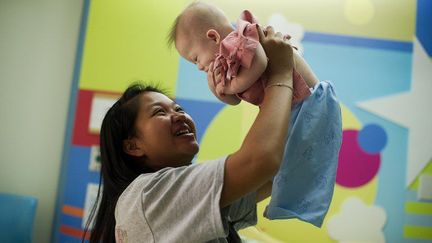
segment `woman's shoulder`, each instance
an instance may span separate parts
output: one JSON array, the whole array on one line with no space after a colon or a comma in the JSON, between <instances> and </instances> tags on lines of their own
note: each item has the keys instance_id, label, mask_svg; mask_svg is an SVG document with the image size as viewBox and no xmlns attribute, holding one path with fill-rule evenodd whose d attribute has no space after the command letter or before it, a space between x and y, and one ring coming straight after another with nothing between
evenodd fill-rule
<instances>
[{"instance_id":1,"label":"woman's shoulder","mask_svg":"<svg viewBox=\"0 0 432 243\"><path fill-rule=\"evenodd\" d=\"M228 156L224 156L217 159L193 164L187 166L177 167L169 167L161 169L155 172L142 174L135 179L125 190L120 197L119 201L128 195L151 194L156 190L159 191L170 188L173 186L178 187L178 182L187 183L190 181L195 181L200 177L204 178L207 176L218 174L223 174L225 161Z\"/></svg>"}]
</instances>

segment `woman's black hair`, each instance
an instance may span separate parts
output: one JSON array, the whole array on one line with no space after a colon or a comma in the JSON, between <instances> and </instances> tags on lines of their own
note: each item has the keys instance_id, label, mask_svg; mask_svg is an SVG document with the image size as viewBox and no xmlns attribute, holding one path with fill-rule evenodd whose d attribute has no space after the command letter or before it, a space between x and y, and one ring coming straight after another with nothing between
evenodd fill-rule
<instances>
[{"instance_id":1,"label":"woman's black hair","mask_svg":"<svg viewBox=\"0 0 432 243\"><path fill-rule=\"evenodd\" d=\"M135 123L140 106L138 97L145 92L156 92L166 94L157 85L147 85L139 83L134 83L126 89L126 90L116 103L108 110L103 120L100 132L101 174L100 175L99 186L96 200L87 221L82 240L84 242L93 218L95 218L95 223L90 235L90 242L115 242L115 221L114 212L118 198L131 182L142 173L154 172L154 170L142 164L138 165L135 158L124 152L123 147L123 141L136 136Z\"/></svg>"}]
</instances>

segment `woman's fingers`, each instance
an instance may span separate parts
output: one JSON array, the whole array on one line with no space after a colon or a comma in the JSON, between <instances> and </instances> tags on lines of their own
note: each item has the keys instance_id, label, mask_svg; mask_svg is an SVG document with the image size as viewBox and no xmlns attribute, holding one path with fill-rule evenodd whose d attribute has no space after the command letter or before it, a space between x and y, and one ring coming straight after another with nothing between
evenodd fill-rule
<instances>
[{"instance_id":1,"label":"woman's fingers","mask_svg":"<svg viewBox=\"0 0 432 243\"><path fill-rule=\"evenodd\" d=\"M285 79L292 83L287 77L292 77L292 69L294 65L293 56L293 51L289 41L279 32L275 33L273 27L267 27L266 29L268 32L267 36L260 42L263 47L269 60L267 67L267 72L270 81L270 77L277 77L272 81L277 80L281 80Z\"/></svg>"},{"instance_id":2,"label":"woman's fingers","mask_svg":"<svg viewBox=\"0 0 432 243\"><path fill-rule=\"evenodd\" d=\"M266 31L262 29L262 27L258 25L257 24L257 28L260 42L263 42L265 38L267 35Z\"/></svg>"},{"instance_id":3,"label":"woman's fingers","mask_svg":"<svg viewBox=\"0 0 432 243\"><path fill-rule=\"evenodd\" d=\"M264 29L261 28L261 26L257 26L259 38L260 38L260 41L264 41L265 38L269 39L273 39L271 38L277 39L281 39L285 41L291 39L291 36L289 35L283 35L282 33L278 32L275 33L275 31L273 27L272 26L268 26ZM277 37L275 38L273 37ZM289 41L288 43L290 43Z\"/></svg>"},{"instance_id":4,"label":"woman's fingers","mask_svg":"<svg viewBox=\"0 0 432 243\"><path fill-rule=\"evenodd\" d=\"M291 35L287 34L286 35L285 33L284 38L289 40L293 37Z\"/></svg>"},{"instance_id":5,"label":"woman's fingers","mask_svg":"<svg viewBox=\"0 0 432 243\"><path fill-rule=\"evenodd\" d=\"M265 30L266 34L266 37L272 37L274 34L274 30L272 26L267 26Z\"/></svg>"},{"instance_id":6,"label":"woman's fingers","mask_svg":"<svg viewBox=\"0 0 432 243\"><path fill-rule=\"evenodd\" d=\"M292 47L293 48L297 50L299 49L297 47L292 45L291 40L292 36L288 35L290 34L286 34L283 36L283 40L291 45Z\"/></svg>"},{"instance_id":7,"label":"woman's fingers","mask_svg":"<svg viewBox=\"0 0 432 243\"><path fill-rule=\"evenodd\" d=\"M276 32L274 35L275 37L285 40L281 32Z\"/></svg>"}]
</instances>

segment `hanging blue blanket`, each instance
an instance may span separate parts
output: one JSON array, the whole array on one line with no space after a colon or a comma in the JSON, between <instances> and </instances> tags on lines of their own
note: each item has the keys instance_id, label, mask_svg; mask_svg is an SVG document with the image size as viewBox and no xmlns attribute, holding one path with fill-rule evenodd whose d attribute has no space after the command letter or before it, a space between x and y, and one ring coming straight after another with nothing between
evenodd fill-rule
<instances>
[{"instance_id":1,"label":"hanging blue blanket","mask_svg":"<svg viewBox=\"0 0 432 243\"><path fill-rule=\"evenodd\" d=\"M334 88L330 82L324 81L317 84L312 90L312 94L302 102L293 107L291 114L290 126L283 159L278 172L274 178L271 199L263 215L269 219L284 219L297 218L321 228L321 226L331 203L335 183L339 152L342 141L342 122L340 106L335 94Z\"/></svg>"}]
</instances>

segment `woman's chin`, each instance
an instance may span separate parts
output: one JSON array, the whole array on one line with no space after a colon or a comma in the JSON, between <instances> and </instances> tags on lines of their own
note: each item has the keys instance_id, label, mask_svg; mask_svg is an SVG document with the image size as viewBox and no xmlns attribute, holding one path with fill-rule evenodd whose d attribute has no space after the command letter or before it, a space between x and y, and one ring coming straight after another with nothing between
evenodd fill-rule
<instances>
[{"instance_id":1,"label":"woman's chin","mask_svg":"<svg viewBox=\"0 0 432 243\"><path fill-rule=\"evenodd\" d=\"M185 156L186 156L188 161L190 161L190 163L188 164L190 164L195 156L199 151L199 147L197 143L196 146L191 146L190 150L187 152Z\"/></svg>"},{"instance_id":2,"label":"woman's chin","mask_svg":"<svg viewBox=\"0 0 432 243\"><path fill-rule=\"evenodd\" d=\"M186 154L188 154L192 155L192 157L196 155L199 151L199 145L196 140L194 140L189 143L191 144L187 144L185 150L184 150Z\"/></svg>"}]
</instances>

